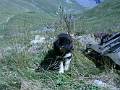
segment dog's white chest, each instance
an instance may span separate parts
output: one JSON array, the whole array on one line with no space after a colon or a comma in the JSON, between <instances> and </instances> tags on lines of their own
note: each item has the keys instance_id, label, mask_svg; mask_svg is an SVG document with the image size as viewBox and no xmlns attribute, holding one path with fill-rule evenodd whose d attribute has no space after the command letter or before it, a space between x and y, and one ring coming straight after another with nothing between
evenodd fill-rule
<instances>
[{"instance_id":1,"label":"dog's white chest","mask_svg":"<svg viewBox=\"0 0 120 90\"><path fill-rule=\"evenodd\" d=\"M64 62L62 60L60 63L59 69L59 73L65 73L63 72L69 70L70 62L71 62L71 58L72 54L71 53L67 53L64 57L65 59L65 64L63 64Z\"/></svg>"}]
</instances>

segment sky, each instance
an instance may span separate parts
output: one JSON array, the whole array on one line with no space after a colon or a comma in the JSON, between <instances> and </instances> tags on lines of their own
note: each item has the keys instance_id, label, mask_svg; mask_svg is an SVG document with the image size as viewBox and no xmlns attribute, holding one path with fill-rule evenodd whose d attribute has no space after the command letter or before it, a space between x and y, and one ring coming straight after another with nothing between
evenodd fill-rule
<instances>
[{"instance_id":1,"label":"sky","mask_svg":"<svg viewBox=\"0 0 120 90\"><path fill-rule=\"evenodd\" d=\"M84 7L92 8L96 6L97 5L95 1L96 0L76 0L78 3ZM103 1L104 0L102 0L102 1Z\"/></svg>"}]
</instances>

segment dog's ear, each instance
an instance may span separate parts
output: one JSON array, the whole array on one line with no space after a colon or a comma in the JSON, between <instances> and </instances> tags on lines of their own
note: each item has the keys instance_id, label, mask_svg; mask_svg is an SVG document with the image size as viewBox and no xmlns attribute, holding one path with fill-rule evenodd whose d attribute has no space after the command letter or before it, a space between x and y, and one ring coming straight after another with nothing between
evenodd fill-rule
<instances>
[{"instance_id":1,"label":"dog's ear","mask_svg":"<svg viewBox=\"0 0 120 90\"><path fill-rule=\"evenodd\" d=\"M73 40L70 34L62 33L58 35L58 39L60 40L61 39L65 39L69 41L71 43L72 43L72 39Z\"/></svg>"}]
</instances>

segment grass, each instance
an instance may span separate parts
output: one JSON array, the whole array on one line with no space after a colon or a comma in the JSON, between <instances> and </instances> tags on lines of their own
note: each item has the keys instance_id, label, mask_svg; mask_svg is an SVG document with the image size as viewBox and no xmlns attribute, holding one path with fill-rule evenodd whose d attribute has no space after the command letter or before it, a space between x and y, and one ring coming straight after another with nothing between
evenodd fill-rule
<instances>
[{"instance_id":1,"label":"grass","mask_svg":"<svg viewBox=\"0 0 120 90\"><path fill-rule=\"evenodd\" d=\"M35 54L31 54L28 50L29 47L28 47L24 50L23 51L18 53L16 49L11 49L13 50L8 52L11 54L7 55L4 55L4 57L1 61L1 78L0 78L2 87L1 85L0 87L4 89L0 89L3 90L6 88L8 90L20 90L22 84L24 84L24 82L29 83L30 83L30 86L25 85L24 87L28 87L31 90L32 90L33 87L37 87L33 89L36 90L39 88L43 89L43 90L47 89L54 90L67 90L65 89L72 90L81 90L87 88L85 89L92 90L103 90L101 89L103 88L87 82L90 80L95 76L97 77L101 72L99 69L95 68L95 66L92 61L91 61L84 56L79 50L79 48L81 45L76 41L74 42L75 48L74 52L73 53L73 59L70 70L64 74L60 74L56 71L45 71L35 72L36 64L40 63L43 59L49 48L52 48L50 47L46 47L52 45L52 42L50 43L48 38L48 41L41 45L38 46L42 48L43 49L40 49L39 53ZM50 35L49 39L51 37ZM48 46L45 46L46 45Z\"/></svg>"},{"instance_id":2,"label":"grass","mask_svg":"<svg viewBox=\"0 0 120 90\"><path fill-rule=\"evenodd\" d=\"M0 90L19 90L22 88L27 88L30 90L110 90L110 87L103 87L96 85L93 84L93 81L97 79L102 80L103 78L105 82L111 84L115 86L115 81L118 85L119 87L119 75L115 73L115 70L99 70L99 69L95 67L94 63L91 61L80 52L80 49L81 45L78 41L74 41L73 61L71 63L71 69L63 74L60 74L56 71L45 71L35 72L36 67L37 69L37 64L38 64L42 61L48 50L52 48L52 43L55 39L56 36L61 32L66 32L59 27L59 25L57 29L54 28L54 22L56 22L58 17L54 17L50 14L46 13L49 9L45 7L44 12L35 12L31 11L31 12L9 13L8 11L8 14L5 12L0 14L1 15L0 19L2 22L0 25L0 35L4 35L0 39L1 40L0 49ZM118 5L118 0L115 1L117 2L112 3L106 2L104 3L92 10L87 12L81 16L77 21L76 19L76 27L75 25L76 31L72 33L81 32L82 32L86 33L98 31L107 30L106 28L111 29L115 31L119 30L116 25L113 29L112 27L115 25L119 24L118 14L119 10L118 7L114 7L115 6L113 5ZM34 54L34 53L29 52L29 50L32 46L30 45L30 41L33 40L35 35L45 36L46 40L44 43L36 45L41 50L37 50L40 52ZM51 28L55 29L55 31L49 32L50 31L43 32L43 28L47 26ZM108 13L104 13L108 7L112 8L114 9L112 10ZM5 21L7 17L12 16L10 15L14 15L14 16L10 18L7 22ZM43 4L44 7L45 2L40 0L38 2ZM56 5L55 6L50 3L53 9ZM51 1L47 0L47 4ZM6 14L9 16L4 16L2 15L7 15ZM30 3L32 1L30 0L29 0ZM25 1L27 2L29 1L27 0ZM56 3L59 1L55 1ZM112 5L113 7L110 6ZM97 13L99 12L100 14Z\"/></svg>"},{"instance_id":3,"label":"grass","mask_svg":"<svg viewBox=\"0 0 120 90\"><path fill-rule=\"evenodd\" d=\"M84 32L83 31L87 33L101 31L109 32L110 31L119 31L120 27L119 26L119 11L120 13L119 6L119 2L120 4L119 0L111 1L113 0L109 1L106 0L106 1L95 8L85 13L81 16L80 17L78 16L79 19L76 20L76 31L80 32Z\"/></svg>"}]
</instances>

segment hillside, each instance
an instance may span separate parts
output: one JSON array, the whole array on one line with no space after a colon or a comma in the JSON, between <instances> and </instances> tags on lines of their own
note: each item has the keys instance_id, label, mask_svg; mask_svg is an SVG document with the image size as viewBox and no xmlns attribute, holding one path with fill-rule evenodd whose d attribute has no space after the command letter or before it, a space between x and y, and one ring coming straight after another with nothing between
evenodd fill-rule
<instances>
[{"instance_id":1,"label":"hillside","mask_svg":"<svg viewBox=\"0 0 120 90\"><path fill-rule=\"evenodd\" d=\"M57 15L56 12L57 12L60 5L63 6L64 6L65 10L70 13L71 12L77 12L79 9L80 13L84 8L79 5L73 0L70 3L65 1L66 0L52 0L53 3L52 4L50 0L42 1L44 0L4 0L0 0L0 35L5 35L5 38L11 40L9 39L14 38L15 33L16 34L18 35L19 33L30 32L32 29L32 31L37 30L41 28L43 28L49 24L50 26L50 22L52 25L56 19ZM4 44L4 40L1 38L0 38L3 43ZM14 33L14 35L12 34L10 33ZM7 39L7 43L9 43L8 41ZM0 45L0 46L4 46L4 45Z\"/></svg>"},{"instance_id":2,"label":"hillside","mask_svg":"<svg viewBox=\"0 0 120 90\"><path fill-rule=\"evenodd\" d=\"M111 29L115 31L119 31L119 18L118 20L119 14L119 0L107 0L91 10L87 11L82 14L77 12L81 12L84 8L80 6L73 0L62 0L52 0L53 4L50 0L44 0L46 1L40 0L0 0L0 57L0 90L119 90L120 86L120 78L118 74L116 74L120 72L115 70L111 70L107 67L103 70L96 68L95 64L86 57L80 52L81 44L76 40L74 40L73 60L71 63L71 67L69 71L64 73L65 74L60 74L56 71L45 71L43 70L39 72L35 72L35 70L40 62L41 62L47 53L48 49L52 49L52 44L56 37L60 32L65 32L62 26L57 23L59 17L56 15L56 11L60 5L64 6L65 10L69 13L69 11L74 13L76 19L75 24L75 30L73 33L79 32L80 33L86 33L98 31L105 31ZM38 43L33 43L36 39L41 41ZM105 82L102 85L101 82Z\"/></svg>"},{"instance_id":3,"label":"hillside","mask_svg":"<svg viewBox=\"0 0 120 90\"><path fill-rule=\"evenodd\" d=\"M50 2L52 1L46 0L47 1L37 0L10 0L12 1L6 0L2 1L2 0L0 2L0 11L7 12L5 11L9 12L12 11L10 12L15 12L16 14L17 10L19 12L25 11L23 12L36 11L42 11L48 13L55 13L57 8L58 8L60 4L64 6L65 4L65 8L68 9L68 8L71 9L78 9L76 8L80 9L81 7L81 9L83 8L79 5L73 0L72 0L69 2L68 2L65 0L59 0L55 1L57 0L52 0L53 3Z\"/></svg>"},{"instance_id":4,"label":"hillside","mask_svg":"<svg viewBox=\"0 0 120 90\"><path fill-rule=\"evenodd\" d=\"M81 16L82 15L77 15L79 19L76 22L76 31L84 32L88 33L92 31L92 32L101 31L120 31L120 22L119 24L120 20L119 18L120 8L120 1L118 0L106 0L104 1L106 2L102 3L95 8L85 13Z\"/></svg>"},{"instance_id":5,"label":"hillside","mask_svg":"<svg viewBox=\"0 0 120 90\"><path fill-rule=\"evenodd\" d=\"M18 35L18 38L21 38L23 41L23 37L19 36L19 33L22 34L20 33L24 34L25 32L29 33L32 29L32 31L37 30L41 28L47 27L46 26L46 25L54 23L54 22L56 19L56 13L60 5L65 6L66 10L69 12L70 10L74 10L79 9L83 10L83 8L73 1L70 3L68 3L63 0L53 0L54 3L52 3L48 0L44 1L40 0L34 0L36 1L30 0L4 0L0 0L0 35L7 39L8 40L4 41L3 38L0 38L2 45L1 43L0 47L6 47L6 44L4 43L8 43L7 45L11 44L9 42L10 40L15 38L15 34ZM15 40L11 40L13 41Z\"/></svg>"},{"instance_id":6,"label":"hillside","mask_svg":"<svg viewBox=\"0 0 120 90\"><path fill-rule=\"evenodd\" d=\"M80 11L81 9L81 12L84 8L76 3L74 0L72 1L70 2L72 3L65 2L65 0L52 0L52 4L50 0L43 1L41 0L3 0L5 1L1 0L0 1L0 19L2 23L4 21L15 14L26 12L39 12L44 15L48 14L51 15L55 15L58 9L58 8L60 5L65 6L66 10L68 11L72 11L76 10L75 11L79 10Z\"/></svg>"}]
</instances>

